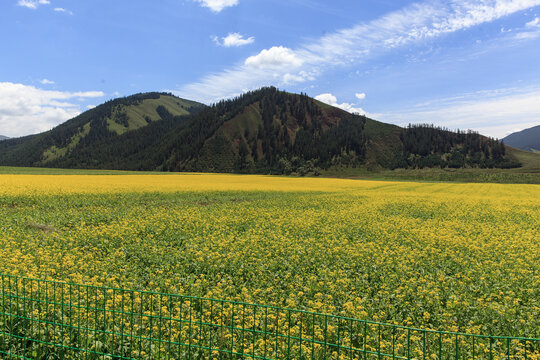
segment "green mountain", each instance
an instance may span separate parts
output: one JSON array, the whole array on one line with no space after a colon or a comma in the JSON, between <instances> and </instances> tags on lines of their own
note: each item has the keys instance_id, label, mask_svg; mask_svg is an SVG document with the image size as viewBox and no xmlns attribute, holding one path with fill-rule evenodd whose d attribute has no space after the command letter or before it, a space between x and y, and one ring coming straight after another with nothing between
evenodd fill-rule
<instances>
[{"instance_id":1,"label":"green mountain","mask_svg":"<svg viewBox=\"0 0 540 360\"><path fill-rule=\"evenodd\" d=\"M106 142L122 136L155 123L182 121L205 106L199 103L183 99L164 93L144 93L109 101L74 118L44 133L3 141L0 146L0 163L5 165L22 166L42 166L51 167L65 165L68 159L78 159L78 153L87 149L91 150L101 142Z\"/></svg>"},{"instance_id":2,"label":"green mountain","mask_svg":"<svg viewBox=\"0 0 540 360\"><path fill-rule=\"evenodd\" d=\"M540 152L540 125L517 132L513 133L505 137L503 140L506 144L519 149L523 150L536 152Z\"/></svg>"},{"instance_id":3,"label":"green mountain","mask_svg":"<svg viewBox=\"0 0 540 360\"><path fill-rule=\"evenodd\" d=\"M520 166L514 157L509 156L502 142L470 132L452 132L426 125L412 126L405 128L383 123L327 105L302 94L290 94L270 87L247 93L233 99L206 106L164 94L141 94L108 102L45 133L0 143L0 165L106 169L218 172L297 174L317 174L321 169L355 167L375 168L470 167L509 167Z\"/></svg>"}]
</instances>

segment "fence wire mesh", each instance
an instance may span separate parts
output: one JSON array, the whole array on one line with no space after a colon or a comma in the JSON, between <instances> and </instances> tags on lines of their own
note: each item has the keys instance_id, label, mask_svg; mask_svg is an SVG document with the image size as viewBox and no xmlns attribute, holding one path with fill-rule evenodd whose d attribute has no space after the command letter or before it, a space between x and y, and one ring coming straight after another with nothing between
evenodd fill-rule
<instances>
[{"instance_id":1,"label":"fence wire mesh","mask_svg":"<svg viewBox=\"0 0 540 360\"><path fill-rule=\"evenodd\" d=\"M1 274L0 335L0 358L11 359L263 359L495 359L540 359L540 339L497 336L488 336L420 329L297 310L188 296L83 285L19 277Z\"/></svg>"}]
</instances>

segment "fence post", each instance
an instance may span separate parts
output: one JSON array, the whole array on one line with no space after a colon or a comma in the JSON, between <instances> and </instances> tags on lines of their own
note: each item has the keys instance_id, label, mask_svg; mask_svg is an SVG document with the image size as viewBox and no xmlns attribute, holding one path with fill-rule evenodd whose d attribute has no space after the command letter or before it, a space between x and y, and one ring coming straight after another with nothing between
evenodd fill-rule
<instances>
[{"instance_id":1,"label":"fence post","mask_svg":"<svg viewBox=\"0 0 540 360\"><path fill-rule=\"evenodd\" d=\"M492 360L493 360L492 347L492 337L490 333L489 338L489 359Z\"/></svg>"},{"instance_id":2,"label":"fence post","mask_svg":"<svg viewBox=\"0 0 540 360\"><path fill-rule=\"evenodd\" d=\"M264 334L264 358L266 358L267 348L267 332L268 314L268 309L266 306L265 311L265 317Z\"/></svg>"},{"instance_id":3,"label":"fence post","mask_svg":"<svg viewBox=\"0 0 540 360\"><path fill-rule=\"evenodd\" d=\"M288 329L287 354L287 359L290 359L291 340L291 310L288 310Z\"/></svg>"},{"instance_id":4,"label":"fence post","mask_svg":"<svg viewBox=\"0 0 540 360\"><path fill-rule=\"evenodd\" d=\"M377 348L378 354L378 359L382 358L381 357L381 324L378 324L378 344Z\"/></svg>"},{"instance_id":5,"label":"fence post","mask_svg":"<svg viewBox=\"0 0 540 360\"><path fill-rule=\"evenodd\" d=\"M327 326L328 318L325 314L324 318L325 318L324 336L324 359L326 360L326 356L327 340Z\"/></svg>"},{"instance_id":6,"label":"fence post","mask_svg":"<svg viewBox=\"0 0 540 360\"><path fill-rule=\"evenodd\" d=\"M408 359L412 358L410 356L410 328L406 331L408 332L407 337L407 359Z\"/></svg>"},{"instance_id":7,"label":"fence post","mask_svg":"<svg viewBox=\"0 0 540 360\"><path fill-rule=\"evenodd\" d=\"M473 336L472 351L472 360L475 360L475 338L477 337Z\"/></svg>"},{"instance_id":8,"label":"fence post","mask_svg":"<svg viewBox=\"0 0 540 360\"><path fill-rule=\"evenodd\" d=\"M442 332L440 332L439 335L439 352L438 359L441 360L442 358Z\"/></svg>"},{"instance_id":9,"label":"fence post","mask_svg":"<svg viewBox=\"0 0 540 360\"><path fill-rule=\"evenodd\" d=\"M314 354L315 340L315 315L313 312L312 319L312 350L311 352L312 356L312 360L315 356Z\"/></svg>"},{"instance_id":10,"label":"fence post","mask_svg":"<svg viewBox=\"0 0 540 360\"><path fill-rule=\"evenodd\" d=\"M243 304L242 307L242 332L240 346L241 350L240 351L242 358L244 354L244 345L245 335L244 337L245 331L245 304Z\"/></svg>"},{"instance_id":11,"label":"fence post","mask_svg":"<svg viewBox=\"0 0 540 360\"><path fill-rule=\"evenodd\" d=\"M299 343L300 341L299 348L299 358L302 359L302 352L303 352L302 348L303 340L302 341L303 333L303 328L304 312L300 313L300 338Z\"/></svg>"},{"instance_id":12,"label":"fence post","mask_svg":"<svg viewBox=\"0 0 540 360\"><path fill-rule=\"evenodd\" d=\"M191 359L191 354L192 346L191 347L192 338L192 299L190 299L189 304L189 336L188 334L189 338L188 343L189 344L188 351L188 358Z\"/></svg>"},{"instance_id":13,"label":"fence post","mask_svg":"<svg viewBox=\"0 0 540 360\"><path fill-rule=\"evenodd\" d=\"M395 359L395 338L396 328L394 325L392 328L392 359Z\"/></svg>"},{"instance_id":14,"label":"fence post","mask_svg":"<svg viewBox=\"0 0 540 360\"><path fill-rule=\"evenodd\" d=\"M351 318L350 323L350 359L352 360L353 358L353 321Z\"/></svg>"},{"instance_id":15,"label":"fence post","mask_svg":"<svg viewBox=\"0 0 540 360\"><path fill-rule=\"evenodd\" d=\"M426 358L426 335L427 337L426 333L427 333L424 329L423 334L423 359L425 360Z\"/></svg>"},{"instance_id":16,"label":"fence post","mask_svg":"<svg viewBox=\"0 0 540 360\"><path fill-rule=\"evenodd\" d=\"M6 318L5 299L5 295L4 280L4 276L2 273L1 277L2 285L2 312L3 327L6 327ZM5 331L2 328L2 349L7 349L6 344L5 346L6 340L6 336L3 332Z\"/></svg>"},{"instance_id":17,"label":"fence post","mask_svg":"<svg viewBox=\"0 0 540 360\"><path fill-rule=\"evenodd\" d=\"M257 341L256 334L256 321L257 307L255 306L253 306L253 323L252 342L252 358L255 359L255 355L256 339Z\"/></svg>"},{"instance_id":18,"label":"fence post","mask_svg":"<svg viewBox=\"0 0 540 360\"><path fill-rule=\"evenodd\" d=\"M367 323L368 322L364 321L364 333L363 344L364 360L368 359L367 358L367 351L366 353L367 347Z\"/></svg>"}]
</instances>

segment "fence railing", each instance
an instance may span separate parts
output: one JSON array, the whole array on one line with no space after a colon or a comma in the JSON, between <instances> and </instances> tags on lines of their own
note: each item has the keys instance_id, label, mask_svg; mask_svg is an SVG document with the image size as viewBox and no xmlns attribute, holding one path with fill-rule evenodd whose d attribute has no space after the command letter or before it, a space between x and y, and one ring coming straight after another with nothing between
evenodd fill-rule
<instances>
[{"instance_id":1,"label":"fence railing","mask_svg":"<svg viewBox=\"0 0 540 360\"><path fill-rule=\"evenodd\" d=\"M452 332L419 329L304 311L179 295L101 287L1 275L0 318L0 359L390 359L540 359L540 339L476 335Z\"/></svg>"}]
</instances>

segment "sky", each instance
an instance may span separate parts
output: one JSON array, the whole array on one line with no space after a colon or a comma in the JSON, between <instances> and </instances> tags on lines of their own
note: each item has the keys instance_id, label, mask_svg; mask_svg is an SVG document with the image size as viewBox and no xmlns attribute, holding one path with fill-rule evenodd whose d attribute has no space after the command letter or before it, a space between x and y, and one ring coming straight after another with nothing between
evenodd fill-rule
<instances>
[{"instance_id":1,"label":"sky","mask_svg":"<svg viewBox=\"0 0 540 360\"><path fill-rule=\"evenodd\" d=\"M140 92L163 91L208 104L265 86L271 85L290 92L303 92L326 103L382 121L404 126L410 123L428 123L452 129L471 129L499 139L510 133L540 124L540 0L461 0L439 1L373 0L92 0L0 0L0 135L16 137L45 131L107 100Z\"/></svg>"}]
</instances>

